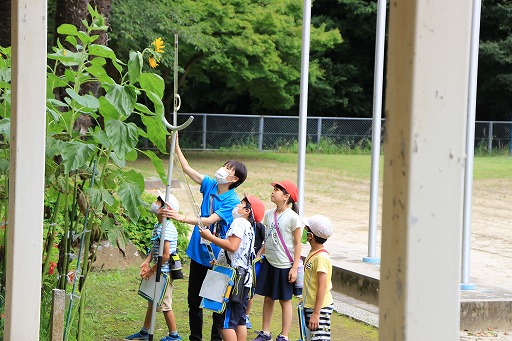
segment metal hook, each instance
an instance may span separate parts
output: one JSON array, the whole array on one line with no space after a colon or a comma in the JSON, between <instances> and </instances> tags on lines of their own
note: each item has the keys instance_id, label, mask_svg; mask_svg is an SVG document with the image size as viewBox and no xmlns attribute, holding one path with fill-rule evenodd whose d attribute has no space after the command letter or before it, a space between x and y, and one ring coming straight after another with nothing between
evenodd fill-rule
<instances>
[{"instance_id":1,"label":"metal hook","mask_svg":"<svg viewBox=\"0 0 512 341\"><path fill-rule=\"evenodd\" d=\"M165 118L165 116L163 116L162 119L165 125L169 130L176 131L182 130L189 126L192 122L194 118L193 116L189 116L189 117L186 122L185 121L182 125L176 126L169 124Z\"/></svg>"}]
</instances>

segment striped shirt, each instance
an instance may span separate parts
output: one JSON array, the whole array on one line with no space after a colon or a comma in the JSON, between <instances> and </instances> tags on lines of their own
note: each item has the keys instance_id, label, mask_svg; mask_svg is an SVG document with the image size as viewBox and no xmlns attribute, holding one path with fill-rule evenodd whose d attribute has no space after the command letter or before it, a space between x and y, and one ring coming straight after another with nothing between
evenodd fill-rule
<instances>
[{"instance_id":1,"label":"striped shirt","mask_svg":"<svg viewBox=\"0 0 512 341\"><path fill-rule=\"evenodd\" d=\"M170 246L169 253L171 254L177 252L178 234L177 230L173 223L169 220L167 220L165 231L165 240L170 242ZM155 264L158 260L158 258L160 247L160 238L162 226L160 223L156 223L154 227L151 240L152 242L152 260ZM170 270L170 258L166 263L162 263L162 272L168 273Z\"/></svg>"}]
</instances>

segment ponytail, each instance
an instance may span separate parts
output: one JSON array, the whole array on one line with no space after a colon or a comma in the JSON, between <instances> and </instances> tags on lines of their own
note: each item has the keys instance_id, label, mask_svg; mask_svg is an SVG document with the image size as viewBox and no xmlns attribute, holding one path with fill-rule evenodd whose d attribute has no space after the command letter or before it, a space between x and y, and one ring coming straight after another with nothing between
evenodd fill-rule
<instances>
[{"instance_id":1,"label":"ponytail","mask_svg":"<svg viewBox=\"0 0 512 341\"><path fill-rule=\"evenodd\" d=\"M298 214L299 214L299 208L296 202L294 202L291 198L291 196L288 202L289 203L293 204L292 205L291 209Z\"/></svg>"}]
</instances>

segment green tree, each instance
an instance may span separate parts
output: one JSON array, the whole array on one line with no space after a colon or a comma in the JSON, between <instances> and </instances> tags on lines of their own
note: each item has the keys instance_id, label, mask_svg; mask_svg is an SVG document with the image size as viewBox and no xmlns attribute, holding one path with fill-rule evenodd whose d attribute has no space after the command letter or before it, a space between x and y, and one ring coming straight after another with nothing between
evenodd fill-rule
<instances>
[{"instance_id":1,"label":"green tree","mask_svg":"<svg viewBox=\"0 0 512 341\"><path fill-rule=\"evenodd\" d=\"M477 89L477 119L484 120L512 120L512 74L512 2L509 0L483 0L482 5L480 37L479 66Z\"/></svg>"},{"instance_id":2,"label":"green tree","mask_svg":"<svg viewBox=\"0 0 512 341\"><path fill-rule=\"evenodd\" d=\"M321 68L326 71L324 77L311 84L310 99L310 105L316 115L323 116L354 117L372 117L375 40L377 1L359 0L314 0L312 10L312 23L322 22L326 24L328 29L338 28L343 34L344 44L336 45L334 49L328 50L315 55L320 62Z\"/></svg>"},{"instance_id":3,"label":"green tree","mask_svg":"<svg viewBox=\"0 0 512 341\"><path fill-rule=\"evenodd\" d=\"M4 46L6 47L11 45L11 0L5 0L0 2L0 19L0 34L0 46Z\"/></svg>"},{"instance_id":4,"label":"green tree","mask_svg":"<svg viewBox=\"0 0 512 341\"><path fill-rule=\"evenodd\" d=\"M180 93L184 99L181 111L234 112L252 113L285 112L295 105L299 93L302 28L302 3L295 0L270 1L230 0L187 1L155 0L140 2L136 0L114 0L112 7L112 47L121 53L132 48L137 49L148 38L164 37L168 43L176 30L180 34L179 63L182 67L180 79ZM340 31L334 28L329 30L323 24L311 29L311 51L315 53L332 48L341 42ZM163 78L168 82L172 73L172 55L163 58L160 66ZM310 78L313 82L324 75L317 60L311 59ZM170 108L172 97L170 86L165 98L166 107Z\"/></svg>"}]
</instances>

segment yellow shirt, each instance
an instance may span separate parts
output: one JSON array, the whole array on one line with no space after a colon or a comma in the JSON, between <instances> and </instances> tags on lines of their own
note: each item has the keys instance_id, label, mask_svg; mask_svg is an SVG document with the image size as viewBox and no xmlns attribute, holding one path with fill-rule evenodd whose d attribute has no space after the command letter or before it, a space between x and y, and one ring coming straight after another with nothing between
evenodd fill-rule
<instances>
[{"instance_id":1,"label":"yellow shirt","mask_svg":"<svg viewBox=\"0 0 512 341\"><path fill-rule=\"evenodd\" d=\"M332 266L329 255L325 250L317 253L311 257L316 251L310 252L306 258L306 263L304 266L304 307L313 309L315 305L318 288L318 278L317 273L322 272L327 274L327 284L324 299L322 304L322 308L333 304L333 300L331 292L332 286Z\"/></svg>"}]
</instances>

